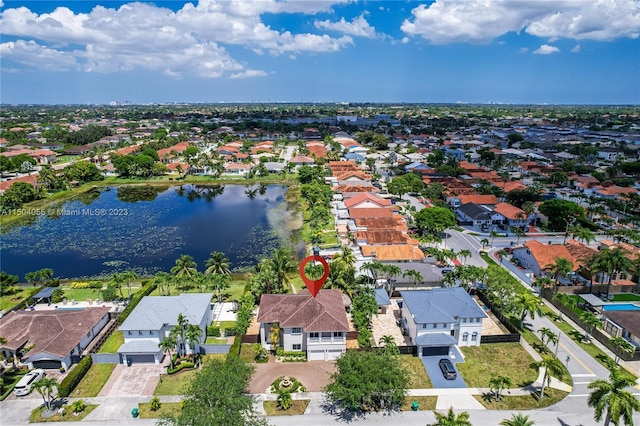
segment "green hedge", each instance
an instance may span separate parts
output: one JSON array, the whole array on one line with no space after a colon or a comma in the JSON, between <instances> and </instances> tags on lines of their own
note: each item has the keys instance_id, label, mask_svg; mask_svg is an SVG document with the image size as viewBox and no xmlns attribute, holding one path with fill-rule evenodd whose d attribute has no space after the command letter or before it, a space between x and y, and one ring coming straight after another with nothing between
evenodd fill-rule
<instances>
[{"instance_id":1,"label":"green hedge","mask_svg":"<svg viewBox=\"0 0 640 426\"><path fill-rule=\"evenodd\" d=\"M191 362L181 362L180 364L176 366L172 369L171 368L167 368L167 374L173 374L178 372L186 368L193 368L195 363Z\"/></svg>"},{"instance_id":2,"label":"green hedge","mask_svg":"<svg viewBox=\"0 0 640 426\"><path fill-rule=\"evenodd\" d=\"M68 397L83 378L90 368L92 364L92 358L89 356L85 356L67 375L60 384L58 388L58 392L59 396L63 398Z\"/></svg>"},{"instance_id":3,"label":"green hedge","mask_svg":"<svg viewBox=\"0 0 640 426\"><path fill-rule=\"evenodd\" d=\"M135 308L142 298L150 294L157 288L157 284L151 282L146 284L137 292L133 295L128 305L123 310L118 317L118 322L121 326L128 316Z\"/></svg>"},{"instance_id":4,"label":"green hedge","mask_svg":"<svg viewBox=\"0 0 640 426\"><path fill-rule=\"evenodd\" d=\"M20 302L13 307L8 309L5 313L5 314L11 311L25 309L28 307L26 306L31 306L31 302L33 297L41 290L45 287L41 286L40 286L34 288L30 291L28 296L26 297Z\"/></svg>"},{"instance_id":5,"label":"green hedge","mask_svg":"<svg viewBox=\"0 0 640 426\"><path fill-rule=\"evenodd\" d=\"M220 327L214 326L208 326L207 329L207 336L212 337L219 337L221 336Z\"/></svg>"},{"instance_id":6,"label":"green hedge","mask_svg":"<svg viewBox=\"0 0 640 426\"><path fill-rule=\"evenodd\" d=\"M234 358L239 358L241 349L242 341L242 336L238 335L236 335L233 342L227 355L227 359Z\"/></svg>"}]
</instances>

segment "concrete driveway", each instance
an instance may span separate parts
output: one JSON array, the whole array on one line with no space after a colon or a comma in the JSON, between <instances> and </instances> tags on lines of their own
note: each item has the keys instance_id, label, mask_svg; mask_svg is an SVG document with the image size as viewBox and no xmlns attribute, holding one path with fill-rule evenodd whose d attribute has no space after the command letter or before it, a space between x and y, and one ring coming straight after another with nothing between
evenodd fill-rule
<instances>
[{"instance_id":1,"label":"concrete driveway","mask_svg":"<svg viewBox=\"0 0 640 426\"><path fill-rule=\"evenodd\" d=\"M320 392L325 387L329 380L329 376L335 371L335 362L331 361L312 361L296 363L297 362L288 362L278 363L271 360L269 363L261 364L254 364L256 370L249 386L249 393L266 393L268 389L276 378L283 376L295 377L310 392Z\"/></svg>"},{"instance_id":2,"label":"concrete driveway","mask_svg":"<svg viewBox=\"0 0 640 426\"><path fill-rule=\"evenodd\" d=\"M103 397L128 397L133 395L140 396L152 396L162 373L166 373L164 365L146 364L135 364L130 367L122 364L118 364L113 371L109 379L100 392L98 396Z\"/></svg>"},{"instance_id":3,"label":"concrete driveway","mask_svg":"<svg viewBox=\"0 0 640 426\"><path fill-rule=\"evenodd\" d=\"M438 362L445 356L423 356L421 359L435 389L442 388L467 388L467 385L456 367L457 374L457 378L453 380L449 380L445 379L439 367ZM449 357L455 368L456 360Z\"/></svg>"}]
</instances>

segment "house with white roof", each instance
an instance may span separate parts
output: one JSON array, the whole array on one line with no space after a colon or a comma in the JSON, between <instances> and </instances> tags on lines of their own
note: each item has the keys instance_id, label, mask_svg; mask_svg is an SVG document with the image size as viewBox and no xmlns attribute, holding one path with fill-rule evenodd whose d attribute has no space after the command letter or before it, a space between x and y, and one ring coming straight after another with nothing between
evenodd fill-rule
<instances>
[{"instance_id":1,"label":"house with white roof","mask_svg":"<svg viewBox=\"0 0 640 426\"><path fill-rule=\"evenodd\" d=\"M401 324L412 345L418 346L418 356L448 355L454 346L480 346L483 319L487 317L484 311L466 291L460 287L453 288L435 288L430 290L402 291Z\"/></svg>"},{"instance_id":2,"label":"house with white roof","mask_svg":"<svg viewBox=\"0 0 640 426\"><path fill-rule=\"evenodd\" d=\"M177 319L180 314L184 316L189 324L197 324L202 330L201 343L206 339L206 327L212 322L212 293L194 293L175 296L147 296L142 299L118 329L124 334L124 343L118 350L123 363L161 363L164 353L157 345L168 336L172 328L177 325ZM188 342L177 342L181 351L189 351Z\"/></svg>"}]
</instances>

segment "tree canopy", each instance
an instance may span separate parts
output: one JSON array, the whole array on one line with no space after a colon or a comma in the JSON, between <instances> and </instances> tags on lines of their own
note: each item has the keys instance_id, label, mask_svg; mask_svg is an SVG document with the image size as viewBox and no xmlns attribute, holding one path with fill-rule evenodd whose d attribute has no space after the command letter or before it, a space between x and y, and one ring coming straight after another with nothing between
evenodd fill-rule
<instances>
[{"instance_id":1,"label":"tree canopy","mask_svg":"<svg viewBox=\"0 0 640 426\"><path fill-rule=\"evenodd\" d=\"M429 208L425 208L416 213L415 216L416 224L423 234L425 231L432 234L437 235L444 231L446 229L455 226L456 222L454 213L446 207L433 207Z\"/></svg>"},{"instance_id":2,"label":"tree canopy","mask_svg":"<svg viewBox=\"0 0 640 426\"><path fill-rule=\"evenodd\" d=\"M564 231L567 226L567 220L580 218L584 217L584 208L576 203L570 201L557 198L546 201L539 206L539 211L549 218L549 227L555 231Z\"/></svg>"}]
</instances>

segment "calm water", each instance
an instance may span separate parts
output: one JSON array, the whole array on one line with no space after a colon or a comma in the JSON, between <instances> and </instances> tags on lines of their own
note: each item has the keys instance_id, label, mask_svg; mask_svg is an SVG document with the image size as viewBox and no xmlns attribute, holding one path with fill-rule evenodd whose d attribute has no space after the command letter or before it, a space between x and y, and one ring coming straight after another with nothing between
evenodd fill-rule
<instances>
[{"instance_id":1,"label":"calm water","mask_svg":"<svg viewBox=\"0 0 640 426\"><path fill-rule=\"evenodd\" d=\"M211 186L182 185L167 188L143 187L115 187L108 190L95 191L46 211L47 215L39 216L31 225L14 228L0 236L1 269L22 279L27 272L47 267L54 268L54 275L64 278L107 275L114 272L132 269L139 274L149 275L161 270L168 272L181 254L192 255L200 271L204 270L204 262L212 251L223 251L230 260L232 269L255 265L262 257L266 257L288 237L287 218L290 214L284 201L286 188L278 185L254 186L251 191L241 185Z\"/></svg>"}]
</instances>

